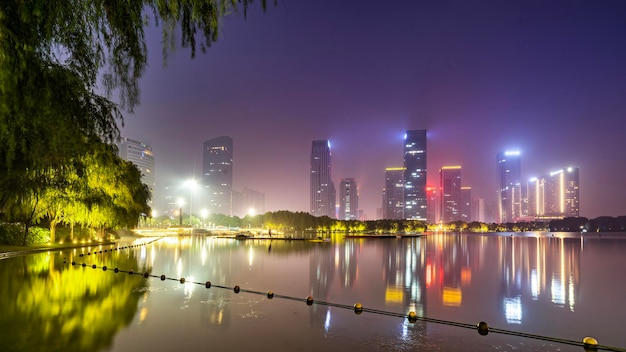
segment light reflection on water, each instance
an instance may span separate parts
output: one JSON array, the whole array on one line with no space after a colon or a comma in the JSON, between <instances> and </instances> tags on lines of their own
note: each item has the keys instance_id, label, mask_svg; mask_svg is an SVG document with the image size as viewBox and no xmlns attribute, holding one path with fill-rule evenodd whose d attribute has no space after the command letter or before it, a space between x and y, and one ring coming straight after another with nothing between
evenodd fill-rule
<instances>
[{"instance_id":1,"label":"light reflection on water","mask_svg":"<svg viewBox=\"0 0 626 352\"><path fill-rule=\"evenodd\" d=\"M10 350L33 351L72 350L72 335L84 336L74 350L111 351L142 350L174 350L184 345L186 351L200 351L210 347L218 350L251 349L258 351L343 351L347 349L382 351L393 350L448 351L581 351L579 347L492 333L480 337L476 330L425 322L409 323L406 319L366 312L356 316L354 310L320 304L306 305L302 299L311 295L315 300L351 306L358 302L366 308L403 314L413 311L420 316L469 324L485 321L492 327L527 333L581 341L584 336L594 336L601 344L625 348L626 338L622 333L626 308L621 304L626 287L626 276L622 275L626 245L626 234L614 235L547 233L473 235L434 234L424 238L398 239L336 239L331 243L313 243L301 241L236 240L207 237L170 237L129 249L89 255L84 254L104 250L97 247L0 260L1 297L0 339ZM36 330L27 336L15 334L17 328L35 317L55 333ZM150 273L158 278L90 269L92 264ZM46 308L60 299L67 308L60 319ZM233 293L234 285L260 293ZM88 263L86 268L68 265L72 260ZM42 293L57 285L58 296ZM125 303L115 306L99 304L107 301ZM264 293L272 290L277 296L270 300ZM161 281L160 274L177 280ZM88 298L98 291L95 303ZM111 319L112 315L129 317L125 319ZM206 281L213 283L209 290L204 287ZM81 313L87 310L95 312L88 316Z\"/></svg>"}]
</instances>

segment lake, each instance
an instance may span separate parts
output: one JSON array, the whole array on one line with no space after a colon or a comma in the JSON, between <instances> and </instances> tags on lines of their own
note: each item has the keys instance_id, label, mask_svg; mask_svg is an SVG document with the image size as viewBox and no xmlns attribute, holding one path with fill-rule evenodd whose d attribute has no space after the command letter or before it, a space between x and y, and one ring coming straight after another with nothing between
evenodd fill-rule
<instances>
[{"instance_id":1,"label":"lake","mask_svg":"<svg viewBox=\"0 0 626 352\"><path fill-rule=\"evenodd\" d=\"M579 342L589 335L605 346L626 349L626 306L623 302L626 290L626 234L550 233L447 234L408 238L353 238L333 237L330 242L236 239L196 236L153 238L124 238L115 245L93 246L0 259L0 350L6 351L201 351L212 350L299 351L584 351ZM485 321L491 329L485 337L479 334L475 326ZM409 312L414 312L418 321L408 321ZM353 308L358 302L364 309L360 313Z\"/></svg>"}]
</instances>

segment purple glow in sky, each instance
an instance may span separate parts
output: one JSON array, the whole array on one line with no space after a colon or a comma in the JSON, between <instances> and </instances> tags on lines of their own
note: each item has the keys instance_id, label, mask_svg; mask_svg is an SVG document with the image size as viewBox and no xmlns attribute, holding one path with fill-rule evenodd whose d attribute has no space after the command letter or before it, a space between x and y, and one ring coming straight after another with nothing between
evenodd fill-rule
<instances>
[{"instance_id":1,"label":"purple glow in sky","mask_svg":"<svg viewBox=\"0 0 626 352\"><path fill-rule=\"evenodd\" d=\"M579 1L464 1L283 0L263 13L258 5L244 18L236 14L224 18L220 39L206 52L191 60L189 51L179 48L162 67L159 28L148 30L149 67L141 81L141 105L126 117L122 135L151 144L155 155L157 189L202 175L202 142L226 134L234 139L233 189L252 188L266 195L266 210L309 211L309 160L312 140L330 138L332 145L332 176L337 185L341 178L355 177L359 190L359 205L372 220L381 204L385 167L402 166L403 132L412 129L428 129L428 184L438 186L438 170L445 165L461 165L463 185L472 187L472 196L496 201L496 153L513 148L522 152L522 177L529 178L568 166L580 167L580 216L626 215L626 20L626 0Z\"/></svg>"}]
</instances>

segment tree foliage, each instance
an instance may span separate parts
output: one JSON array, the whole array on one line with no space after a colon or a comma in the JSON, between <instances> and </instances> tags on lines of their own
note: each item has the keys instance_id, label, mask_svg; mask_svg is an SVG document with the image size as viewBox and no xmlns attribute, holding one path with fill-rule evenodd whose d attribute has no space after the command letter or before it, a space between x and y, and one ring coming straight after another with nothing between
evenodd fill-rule
<instances>
[{"instance_id":1,"label":"tree foliage","mask_svg":"<svg viewBox=\"0 0 626 352\"><path fill-rule=\"evenodd\" d=\"M91 161L114 175L100 182L129 182L126 189L117 189L112 185L82 185L89 193L77 202L80 173L86 170L83 158L94 157L102 144L111 144L119 138L119 126L123 124L122 110L132 111L139 101L139 80L147 65L147 52L144 30L151 22L163 26L164 60L172 49L174 34L181 34L181 45L189 49L193 58L197 47L204 51L218 37L220 17L243 8L244 16L252 0L145 0L141 1L99 0L29 1L7 0L0 3L0 216L7 220L25 223L27 235L29 225L44 216L59 222L61 217L85 220L88 213L94 226L110 225L112 218L118 224L130 224L145 207L129 200L138 195L140 200L145 200L144 190L137 186L135 171L114 158ZM113 163L110 169L99 162L103 161ZM110 97L117 92L116 102Z\"/></svg>"}]
</instances>

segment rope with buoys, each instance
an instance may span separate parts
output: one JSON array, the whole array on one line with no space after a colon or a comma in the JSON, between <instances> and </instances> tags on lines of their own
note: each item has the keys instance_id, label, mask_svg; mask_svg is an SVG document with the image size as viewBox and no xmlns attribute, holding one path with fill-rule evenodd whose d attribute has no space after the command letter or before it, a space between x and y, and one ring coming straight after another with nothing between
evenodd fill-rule
<instances>
[{"instance_id":1,"label":"rope with buoys","mask_svg":"<svg viewBox=\"0 0 626 352\"><path fill-rule=\"evenodd\" d=\"M415 323L419 321L471 329L476 329L480 335L485 336L490 332L551 342L583 347L585 352L603 350L617 352L626 352L626 349L609 346L600 345L594 337L586 337L581 341L577 341L540 335L524 333L509 330L490 327L486 322L482 321L476 324L470 324L419 316L413 311L406 313L400 313L368 308L364 307L360 302L353 305L348 305L324 301L314 300L312 296L301 298L285 295L276 294L272 291L261 291L241 288L239 285L232 286L216 285L210 281L202 282L186 281L186 278L172 278L165 275L154 275L148 272L136 273L132 270L123 270L118 268L114 268L115 273L127 273L130 275L140 275L146 278L154 277L163 281L168 280L183 283L202 285L209 290L212 287L231 290L236 294L242 293L247 293L266 296L269 299L278 298L304 302L311 307L313 304L322 305L344 309L354 310L355 314L359 315L365 312L407 319L411 323ZM76 266L87 267L86 263L76 263L74 260L71 265ZM109 269L105 266L101 266L102 272ZM94 269L100 268L94 264L90 266Z\"/></svg>"}]
</instances>

